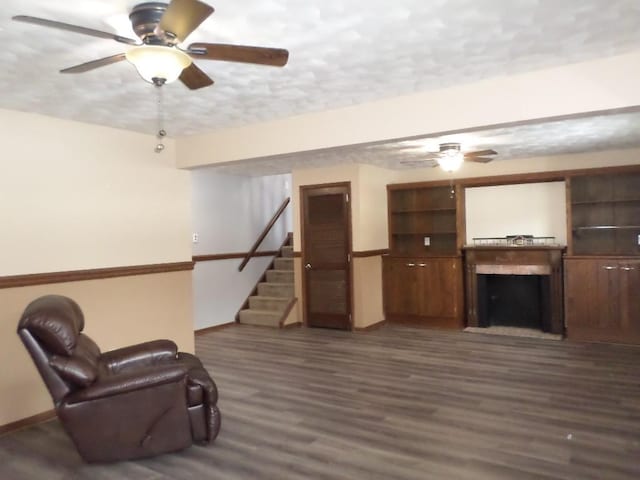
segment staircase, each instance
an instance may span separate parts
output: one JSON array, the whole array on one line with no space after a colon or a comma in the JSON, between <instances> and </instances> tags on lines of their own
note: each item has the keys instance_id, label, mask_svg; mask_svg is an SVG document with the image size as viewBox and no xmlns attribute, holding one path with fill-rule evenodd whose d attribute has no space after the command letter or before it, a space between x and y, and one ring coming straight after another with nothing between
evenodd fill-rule
<instances>
[{"instance_id":1,"label":"staircase","mask_svg":"<svg viewBox=\"0 0 640 480\"><path fill-rule=\"evenodd\" d=\"M265 326L280 328L282 320L294 298L293 248L290 244L281 247L279 256L275 258L270 269L266 271L262 281L258 283L255 293L248 298L248 308L240 310L238 317L240 323L245 324Z\"/></svg>"}]
</instances>

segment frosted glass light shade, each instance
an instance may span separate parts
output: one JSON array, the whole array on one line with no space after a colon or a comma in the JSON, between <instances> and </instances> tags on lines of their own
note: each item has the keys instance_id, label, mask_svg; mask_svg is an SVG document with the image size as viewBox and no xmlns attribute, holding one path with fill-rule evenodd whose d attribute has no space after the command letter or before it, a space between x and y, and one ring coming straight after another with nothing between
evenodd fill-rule
<instances>
[{"instance_id":1,"label":"frosted glass light shade","mask_svg":"<svg viewBox=\"0 0 640 480\"><path fill-rule=\"evenodd\" d=\"M454 172L460 168L464 160L463 154L458 150L448 150L441 153L437 160L439 165L444 171L449 172Z\"/></svg>"},{"instance_id":2,"label":"frosted glass light shade","mask_svg":"<svg viewBox=\"0 0 640 480\"><path fill-rule=\"evenodd\" d=\"M163 79L166 83L170 83L178 79L184 68L188 67L192 62L191 58L183 52L173 47L150 45L142 45L144 46L135 47L126 52L126 57L128 61L134 65L142 78L150 83L154 83L154 78Z\"/></svg>"}]
</instances>

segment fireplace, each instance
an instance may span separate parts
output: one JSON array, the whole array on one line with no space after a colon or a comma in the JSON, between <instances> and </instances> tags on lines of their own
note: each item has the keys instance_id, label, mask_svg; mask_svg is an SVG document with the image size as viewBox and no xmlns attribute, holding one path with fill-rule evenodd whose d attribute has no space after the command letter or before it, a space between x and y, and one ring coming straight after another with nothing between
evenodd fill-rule
<instances>
[{"instance_id":1,"label":"fireplace","mask_svg":"<svg viewBox=\"0 0 640 480\"><path fill-rule=\"evenodd\" d=\"M549 318L550 320L549 275L534 275L478 274L476 279L478 304L477 311L479 327L506 326L535 329L550 332Z\"/></svg>"},{"instance_id":2,"label":"fireplace","mask_svg":"<svg viewBox=\"0 0 640 480\"><path fill-rule=\"evenodd\" d=\"M467 325L472 327L509 326L539 329L549 333L563 334L562 259L563 247L555 246L470 246L465 248L467 319Z\"/></svg>"}]
</instances>

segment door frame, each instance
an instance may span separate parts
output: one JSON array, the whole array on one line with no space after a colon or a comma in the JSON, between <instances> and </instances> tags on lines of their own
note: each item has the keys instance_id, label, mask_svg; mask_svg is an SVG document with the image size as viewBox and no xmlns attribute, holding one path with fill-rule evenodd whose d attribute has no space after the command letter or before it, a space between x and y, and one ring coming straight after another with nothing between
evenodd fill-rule
<instances>
[{"instance_id":1,"label":"door frame","mask_svg":"<svg viewBox=\"0 0 640 480\"><path fill-rule=\"evenodd\" d=\"M309 327L307 316L307 307L308 303L305 266L306 265L305 248L305 191L309 190L328 189L339 187L345 187L347 191L347 207L346 211L347 215L347 246L349 259L348 263L349 267L347 271L349 277L347 282L348 288L349 322L349 330L354 332L355 328L354 315L354 299L353 292L354 288L353 277L353 257L352 234L352 202L351 181L340 182L306 185L300 185L299 190L300 207L299 212L300 216L301 248L301 276L302 298L302 322L304 327Z\"/></svg>"}]
</instances>

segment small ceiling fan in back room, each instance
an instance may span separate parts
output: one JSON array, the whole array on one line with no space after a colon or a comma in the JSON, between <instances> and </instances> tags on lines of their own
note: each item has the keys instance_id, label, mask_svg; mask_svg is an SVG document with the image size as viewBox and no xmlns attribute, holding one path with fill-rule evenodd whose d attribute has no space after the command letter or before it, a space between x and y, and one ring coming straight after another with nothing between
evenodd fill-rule
<instances>
[{"instance_id":1,"label":"small ceiling fan in back room","mask_svg":"<svg viewBox=\"0 0 640 480\"><path fill-rule=\"evenodd\" d=\"M133 47L125 52L84 63L61 70L63 74L78 74L113 64L126 59L134 65L142 78L158 87L178 79L190 89L194 90L212 85L214 81L196 65L193 60L213 60L246 63L281 67L287 64L289 54L287 50L276 48L210 43L193 43L184 49L179 45L206 19L214 12L213 7L197 0L171 0L169 4L160 2L147 2L139 4L132 9L129 16L133 29L140 40L135 40L111 33L52 20L23 15L14 16L13 20L116 41Z\"/></svg>"}]
</instances>

